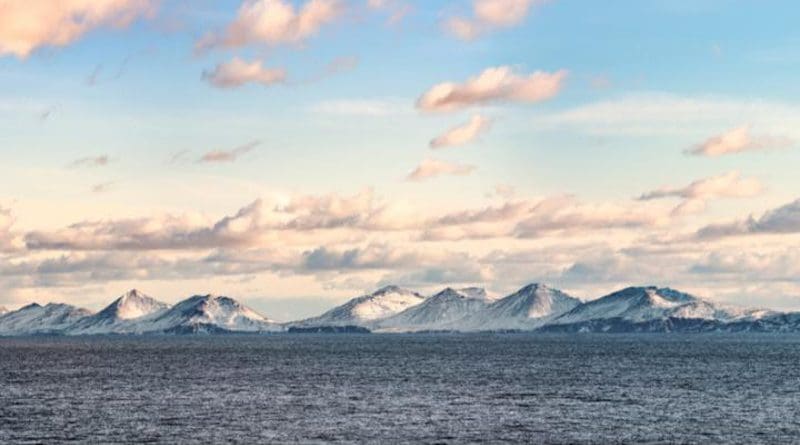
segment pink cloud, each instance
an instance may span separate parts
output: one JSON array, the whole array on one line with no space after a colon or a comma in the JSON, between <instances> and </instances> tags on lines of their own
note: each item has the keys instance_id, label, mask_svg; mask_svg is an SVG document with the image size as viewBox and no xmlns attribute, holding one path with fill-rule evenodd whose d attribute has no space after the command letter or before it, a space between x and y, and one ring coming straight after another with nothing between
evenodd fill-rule
<instances>
[{"instance_id":1,"label":"pink cloud","mask_svg":"<svg viewBox=\"0 0 800 445\"><path fill-rule=\"evenodd\" d=\"M260 60L249 62L237 57L227 62L218 64L214 69L203 73L203 78L212 85L219 88L234 88L242 86L248 83L256 83L267 86L286 81L286 71L281 68L265 68Z\"/></svg>"},{"instance_id":2,"label":"pink cloud","mask_svg":"<svg viewBox=\"0 0 800 445\"><path fill-rule=\"evenodd\" d=\"M419 181L443 175L450 175L463 176L468 175L474 171L476 167L471 165L453 163L429 158L423 160L406 178L410 181Z\"/></svg>"},{"instance_id":3,"label":"pink cloud","mask_svg":"<svg viewBox=\"0 0 800 445\"><path fill-rule=\"evenodd\" d=\"M568 73L564 69L552 73L537 71L529 75L517 74L510 66L501 66L486 69L477 76L473 77L462 83L446 82L435 85L420 97L417 102L417 106L420 110L443 112L453 111L473 106L505 101L529 103L540 102L551 98L558 94Z\"/></svg>"},{"instance_id":4,"label":"pink cloud","mask_svg":"<svg viewBox=\"0 0 800 445\"><path fill-rule=\"evenodd\" d=\"M430 147L436 149L467 144L473 141L479 136L489 130L491 126L491 120L480 115L475 115L467 122L451 129L431 140Z\"/></svg>"},{"instance_id":5,"label":"pink cloud","mask_svg":"<svg viewBox=\"0 0 800 445\"><path fill-rule=\"evenodd\" d=\"M231 48L254 44L278 45L283 44L297 44L317 34L321 28L335 20L343 10L342 2L338 0L309 0L298 9L289 1L281 0L246 0L239 9L235 19L222 34L210 34L199 41L196 46L200 50L216 47L227 47Z\"/></svg>"},{"instance_id":6,"label":"pink cloud","mask_svg":"<svg viewBox=\"0 0 800 445\"><path fill-rule=\"evenodd\" d=\"M156 0L106 0L102 1L82 0L7 0L0 3L0 55L11 54L21 58L26 58L36 49L43 46L63 47L77 40L91 30L100 27L125 28L138 17L152 15Z\"/></svg>"}]
</instances>

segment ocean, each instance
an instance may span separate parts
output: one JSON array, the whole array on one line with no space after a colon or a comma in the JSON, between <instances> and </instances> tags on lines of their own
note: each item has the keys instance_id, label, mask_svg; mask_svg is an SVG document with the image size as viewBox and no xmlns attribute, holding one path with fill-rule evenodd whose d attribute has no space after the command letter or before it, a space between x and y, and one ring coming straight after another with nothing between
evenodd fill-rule
<instances>
[{"instance_id":1,"label":"ocean","mask_svg":"<svg viewBox=\"0 0 800 445\"><path fill-rule=\"evenodd\" d=\"M45 337L0 339L0 443L481 443L800 443L800 335L667 334L611 335L478 334L308 335L282 334L261 336L117 337Z\"/></svg>"}]
</instances>

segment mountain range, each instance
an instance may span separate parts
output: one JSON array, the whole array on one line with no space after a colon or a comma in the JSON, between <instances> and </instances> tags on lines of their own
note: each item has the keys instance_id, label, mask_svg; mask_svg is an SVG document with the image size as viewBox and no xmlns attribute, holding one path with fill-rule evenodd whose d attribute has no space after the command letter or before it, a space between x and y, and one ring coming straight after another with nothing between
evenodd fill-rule
<instances>
[{"instance_id":1,"label":"mountain range","mask_svg":"<svg viewBox=\"0 0 800 445\"><path fill-rule=\"evenodd\" d=\"M386 286L370 294L359 296L316 317L287 323L277 323L230 297L210 295L195 295L173 305L166 304L135 290L128 291L97 313L66 304L51 303L44 306L34 303L13 311L0 311L0 336L47 335L82 335L195 334L309 332L346 332L351 328L358 332L481 332L526 331L571 333L584 332L800 332L800 313L784 313L763 309L748 309L716 304L676 290L651 286L626 288L594 300L584 301L542 284L530 284L503 298L492 298L481 288L445 289L428 297L397 286Z\"/></svg>"}]
</instances>

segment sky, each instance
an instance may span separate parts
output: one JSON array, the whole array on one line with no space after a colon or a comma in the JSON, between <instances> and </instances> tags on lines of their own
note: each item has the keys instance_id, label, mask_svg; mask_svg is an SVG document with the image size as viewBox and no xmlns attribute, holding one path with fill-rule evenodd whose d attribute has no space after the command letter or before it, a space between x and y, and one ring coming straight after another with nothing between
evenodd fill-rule
<instances>
[{"instance_id":1,"label":"sky","mask_svg":"<svg viewBox=\"0 0 800 445\"><path fill-rule=\"evenodd\" d=\"M588 301L628 285L667 285L722 304L800 310L800 82L800 32L793 20L800 12L796 1L628 0L609 2L558 0L4 0L0 8L0 305L13 309L29 302L64 302L97 310L132 287L167 302L207 293L230 295L279 321L306 317L383 285L396 284L427 293L449 286L482 286L495 295L505 295L530 282L542 282Z\"/></svg>"}]
</instances>

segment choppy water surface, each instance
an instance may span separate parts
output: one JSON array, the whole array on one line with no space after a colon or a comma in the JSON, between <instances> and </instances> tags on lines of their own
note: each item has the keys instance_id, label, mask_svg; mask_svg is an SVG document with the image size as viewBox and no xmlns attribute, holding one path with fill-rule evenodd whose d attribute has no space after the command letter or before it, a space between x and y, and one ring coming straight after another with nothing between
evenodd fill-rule
<instances>
[{"instance_id":1,"label":"choppy water surface","mask_svg":"<svg viewBox=\"0 0 800 445\"><path fill-rule=\"evenodd\" d=\"M50 338L0 339L0 442L170 443L347 442L415 443L514 442L574 443L649 442L702 442L773 443L800 442L800 336L684 336L654 335L624 336L448 335L278 335L262 337L149 338Z\"/></svg>"}]
</instances>

